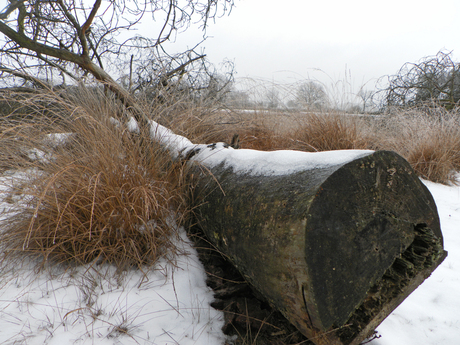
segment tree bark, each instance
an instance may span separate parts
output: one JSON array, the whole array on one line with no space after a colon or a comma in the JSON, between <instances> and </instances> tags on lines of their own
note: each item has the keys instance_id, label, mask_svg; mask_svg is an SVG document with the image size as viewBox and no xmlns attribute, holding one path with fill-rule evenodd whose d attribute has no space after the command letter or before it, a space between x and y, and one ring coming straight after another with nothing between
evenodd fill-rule
<instances>
[{"instance_id":1,"label":"tree bark","mask_svg":"<svg viewBox=\"0 0 460 345\"><path fill-rule=\"evenodd\" d=\"M288 174L263 174L250 171L240 171L224 160L219 164L206 164L206 159L196 158L199 164L191 164L196 186L193 194L197 222L211 242L228 257L244 276L262 295L306 336L318 345L358 344L372 333L375 329L446 257L436 206L431 195L405 160L393 152L379 151L335 164L311 167ZM235 150L226 148L230 154Z\"/></svg>"}]
</instances>

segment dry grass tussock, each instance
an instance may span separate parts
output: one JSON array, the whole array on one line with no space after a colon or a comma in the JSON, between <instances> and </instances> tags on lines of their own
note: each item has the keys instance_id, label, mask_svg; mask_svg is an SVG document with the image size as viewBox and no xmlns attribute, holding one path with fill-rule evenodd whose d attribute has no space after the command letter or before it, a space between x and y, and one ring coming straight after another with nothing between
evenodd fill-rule
<instances>
[{"instance_id":1,"label":"dry grass tussock","mask_svg":"<svg viewBox=\"0 0 460 345\"><path fill-rule=\"evenodd\" d=\"M16 172L11 179L3 178L3 200L11 202L13 212L6 215L1 221L0 243L9 257L26 252L56 263L86 263L95 261L114 263L120 268L153 264L160 258L175 252L176 229L187 213L183 167L170 161L169 155L143 135L130 132L126 127L115 123L111 118L123 113L122 107L98 90L79 88L70 96L63 97L51 91L25 97L18 95L6 95L20 100L19 108L0 120L0 159L4 176Z\"/></svg>"},{"instance_id":2,"label":"dry grass tussock","mask_svg":"<svg viewBox=\"0 0 460 345\"><path fill-rule=\"evenodd\" d=\"M380 131L378 148L392 150L397 152L407 159L418 174L425 179L444 184L457 183L456 174L460 169L460 115L459 110L447 111L443 108L435 108L400 111L385 118L385 127Z\"/></svg>"},{"instance_id":3,"label":"dry grass tussock","mask_svg":"<svg viewBox=\"0 0 460 345\"><path fill-rule=\"evenodd\" d=\"M326 114L307 114L298 119L298 126L292 133L292 138L298 148L307 151L321 151L336 150L359 149L367 149L372 146L372 142L370 134L365 121L362 118L344 115Z\"/></svg>"},{"instance_id":4,"label":"dry grass tussock","mask_svg":"<svg viewBox=\"0 0 460 345\"><path fill-rule=\"evenodd\" d=\"M213 112L210 116L206 115L200 118L200 122L195 122L198 126L198 131L204 134L198 137L193 135L187 136L195 142L207 143L218 142L226 142L230 144L235 134L239 136L239 144L240 148L260 150L279 150L288 148L292 148L292 139L288 136L286 131L291 129L291 123L292 119L281 114L277 111L258 110L250 111L244 111L228 109L223 110L221 109ZM172 126L173 130L176 127Z\"/></svg>"}]
</instances>

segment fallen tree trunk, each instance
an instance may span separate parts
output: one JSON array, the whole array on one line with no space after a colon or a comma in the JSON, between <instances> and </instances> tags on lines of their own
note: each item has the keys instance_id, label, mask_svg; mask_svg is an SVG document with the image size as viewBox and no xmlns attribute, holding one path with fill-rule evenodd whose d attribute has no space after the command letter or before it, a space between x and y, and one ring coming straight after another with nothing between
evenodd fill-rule
<instances>
[{"instance_id":1,"label":"fallen tree trunk","mask_svg":"<svg viewBox=\"0 0 460 345\"><path fill-rule=\"evenodd\" d=\"M353 151L310 153L282 151L268 153L249 150L235 150L218 145L200 146L187 152L187 158L194 162L192 170L196 185L194 192L197 222L212 243L229 258L244 276L262 295L306 336L318 345L358 344L370 335L374 330L446 257L436 206L431 195L405 160L393 152Z\"/></svg>"},{"instance_id":2,"label":"fallen tree trunk","mask_svg":"<svg viewBox=\"0 0 460 345\"><path fill-rule=\"evenodd\" d=\"M233 262L249 283L307 337L317 345L356 345L371 335L375 329L411 292L417 288L446 257L436 206L430 193L407 162L394 152L349 150L312 153L292 151L263 152L251 150L235 150L222 143L207 145L196 145L152 121L151 136L162 142L174 158L188 161L195 187L193 194L197 222L210 241Z\"/></svg>"}]
</instances>

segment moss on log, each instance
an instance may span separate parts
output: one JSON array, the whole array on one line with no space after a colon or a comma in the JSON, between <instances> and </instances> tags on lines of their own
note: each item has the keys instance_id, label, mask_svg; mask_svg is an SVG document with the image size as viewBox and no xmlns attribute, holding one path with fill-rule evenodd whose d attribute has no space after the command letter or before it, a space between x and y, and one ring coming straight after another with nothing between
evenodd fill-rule
<instances>
[{"instance_id":1,"label":"moss on log","mask_svg":"<svg viewBox=\"0 0 460 345\"><path fill-rule=\"evenodd\" d=\"M214 177L210 178L208 169L195 165L196 188L195 193L197 222L211 242L230 259L248 281L277 309L304 334L318 345L359 344L419 285L424 281L446 256L436 206L430 193L417 177L408 163L394 152L379 151L348 162L300 171L288 175L266 176L234 172L232 166L223 163L208 168Z\"/></svg>"}]
</instances>

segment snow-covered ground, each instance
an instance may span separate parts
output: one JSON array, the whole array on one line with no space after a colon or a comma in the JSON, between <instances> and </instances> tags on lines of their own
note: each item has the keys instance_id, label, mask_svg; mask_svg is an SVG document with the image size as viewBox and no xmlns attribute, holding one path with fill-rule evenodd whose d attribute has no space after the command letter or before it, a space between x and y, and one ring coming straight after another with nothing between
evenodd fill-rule
<instances>
[{"instance_id":1,"label":"snow-covered ground","mask_svg":"<svg viewBox=\"0 0 460 345\"><path fill-rule=\"evenodd\" d=\"M181 229L185 254L177 258L176 267L164 259L159 263L156 270L143 273L135 269L118 277L111 265L80 267L74 270L60 271L56 269L36 272L32 262L24 262L20 265L2 265L0 277L0 345L11 344L102 344L215 345L224 343L224 336L221 331L223 324L223 315L211 307L210 303L213 298L212 291L206 286L204 270L183 229Z\"/></svg>"},{"instance_id":2,"label":"snow-covered ground","mask_svg":"<svg viewBox=\"0 0 460 345\"><path fill-rule=\"evenodd\" d=\"M205 284L205 273L190 242L186 238L184 229L180 229L183 240L183 250L188 254L177 257L176 267L166 260L161 261L155 270L146 272L130 271L121 276L115 275L113 267L107 265L80 267L73 270L61 271L56 269L35 272L33 262L23 261L20 265L4 263L0 264L0 344L89 344L222 345L226 339L222 333L223 315L211 307L212 292ZM382 338L372 341L376 345L449 345L460 344L460 228L460 187L450 187L429 182L425 182L437 202L448 257L436 271L383 322L377 330ZM0 208L7 212L10 204L5 202L0 204Z\"/></svg>"},{"instance_id":3,"label":"snow-covered ground","mask_svg":"<svg viewBox=\"0 0 460 345\"><path fill-rule=\"evenodd\" d=\"M436 201L441 223L441 227L444 237L444 247L448 252L448 256L444 261L423 284L410 295L377 329L382 338L372 341L371 345L455 345L460 344L460 187L451 187L424 181Z\"/></svg>"}]
</instances>

